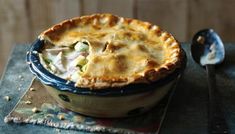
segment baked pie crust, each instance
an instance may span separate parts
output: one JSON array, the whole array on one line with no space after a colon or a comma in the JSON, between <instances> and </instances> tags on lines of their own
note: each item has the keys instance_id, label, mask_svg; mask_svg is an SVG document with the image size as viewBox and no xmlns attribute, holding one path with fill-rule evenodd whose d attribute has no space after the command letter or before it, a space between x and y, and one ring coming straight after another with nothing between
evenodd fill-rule
<instances>
[{"instance_id":1,"label":"baked pie crust","mask_svg":"<svg viewBox=\"0 0 235 134\"><path fill-rule=\"evenodd\" d=\"M54 45L58 47L69 47L80 41L85 40L89 42L89 54L87 57L88 61L85 69L74 82L76 83L75 86L93 89L100 89L112 87L119 87L135 83L151 83L168 76L171 73L176 69L181 67L183 58L182 49L179 43L172 35L165 31L161 30L158 26L145 22L139 20L115 16L111 14L94 14L94 15L79 17L64 21L56 25L40 34L39 39L44 40L47 45Z\"/></svg>"}]
</instances>

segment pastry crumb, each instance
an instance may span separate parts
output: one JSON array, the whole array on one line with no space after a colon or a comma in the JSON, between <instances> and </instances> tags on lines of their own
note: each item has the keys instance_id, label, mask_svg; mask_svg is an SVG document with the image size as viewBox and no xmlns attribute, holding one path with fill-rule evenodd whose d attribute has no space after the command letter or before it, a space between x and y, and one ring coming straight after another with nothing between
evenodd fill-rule
<instances>
[{"instance_id":1,"label":"pastry crumb","mask_svg":"<svg viewBox=\"0 0 235 134\"><path fill-rule=\"evenodd\" d=\"M20 78L20 79L24 77L21 75L19 75L18 78Z\"/></svg>"},{"instance_id":2,"label":"pastry crumb","mask_svg":"<svg viewBox=\"0 0 235 134\"><path fill-rule=\"evenodd\" d=\"M57 128L56 129L57 132L61 132L61 130Z\"/></svg>"},{"instance_id":3,"label":"pastry crumb","mask_svg":"<svg viewBox=\"0 0 235 134\"><path fill-rule=\"evenodd\" d=\"M29 105L33 103L32 102L28 100L29 101L25 101L25 104Z\"/></svg>"},{"instance_id":4,"label":"pastry crumb","mask_svg":"<svg viewBox=\"0 0 235 134\"><path fill-rule=\"evenodd\" d=\"M204 44L205 42L205 38L203 36L199 36L197 39L197 42L201 44Z\"/></svg>"},{"instance_id":5,"label":"pastry crumb","mask_svg":"<svg viewBox=\"0 0 235 134\"><path fill-rule=\"evenodd\" d=\"M24 79L22 75L20 75L17 77L21 80L25 80Z\"/></svg>"},{"instance_id":6,"label":"pastry crumb","mask_svg":"<svg viewBox=\"0 0 235 134\"><path fill-rule=\"evenodd\" d=\"M10 101L11 100L10 96L4 96L4 98L6 101Z\"/></svg>"},{"instance_id":7,"label":"pastry crumb","mask_svg":"<svg viewBox=\"0 0 235 134\"><path fill-rule=\"evenodd\" d=\"M64 120L65 118L63 114L59 114L61 115L58 115L58 117L60 120Z\"/></svg>"},{"instance_id":8,"label":"pastry crumb","mask_svg":"<svg viewBox=\"0 0 235 134\"><path fill-rule=\"evenodd\" d=\"M30 91L36 91L35 88L30 88Z\"/></svg>"},{"instance_id":9,"label":"pastry crumb","mask_svg":"<svg viewBox=\"0 0 235 134\"><path fill-rule=\"evenodd\" d=\"M41 111L37 108L35 107L34 107L33 109L32 107L32 112L37 113Z\"/></svg>"}]
</instances>

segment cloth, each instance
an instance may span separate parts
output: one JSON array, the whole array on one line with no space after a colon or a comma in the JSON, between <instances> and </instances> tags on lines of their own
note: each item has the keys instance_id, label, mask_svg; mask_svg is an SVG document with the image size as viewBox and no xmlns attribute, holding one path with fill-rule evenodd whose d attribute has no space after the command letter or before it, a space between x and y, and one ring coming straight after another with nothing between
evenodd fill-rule
<instances>
[{"instance_id":1,"label":"cloth","mask_svg":"<svg viewBox=\"0 0 235 134\"><path fill-rule=\"evenodd\" d=\"M92 132L98 132L121 133L158 133L166 111L169 100L172 95L173 90L166 96L162 99L158 105L148 112L135 117L117 118L97 118L85 116L59 107L52 97L46 92L43 86L37 79L33 79L32 83L26 92L19 101L15 107L5 118L5 122L10 123L8 122L19 123L29 123L38 125L42 125L66 129L80 130ZM32 111L36 107L38 111ZM59 117L63 117L62 119Z\"/></svg>"}]
</instances>

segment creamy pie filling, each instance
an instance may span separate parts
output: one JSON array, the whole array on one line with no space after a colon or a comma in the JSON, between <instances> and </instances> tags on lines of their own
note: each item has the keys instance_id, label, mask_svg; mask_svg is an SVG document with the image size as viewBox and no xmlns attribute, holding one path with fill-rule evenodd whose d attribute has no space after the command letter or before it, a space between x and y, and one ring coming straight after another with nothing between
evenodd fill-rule
<instances>
[{"instance_id":1,"label":"creamy pie filling","mask_svg":"<svg viewBox=\"0 0 235 134\"><path fill-rule=\"evenodd\" d=\"M64 79L69 80L76 82L76 81L81 73L85 70L87 62L88 62L87 57L89 54L89 42L85 40L81 41L79 41L69 47L68 46L60 47L53 45L46 45L46 48L41 52L43 53L39 53L40 61L44 67L52 73Z\"/></svg>"}]
</instances>

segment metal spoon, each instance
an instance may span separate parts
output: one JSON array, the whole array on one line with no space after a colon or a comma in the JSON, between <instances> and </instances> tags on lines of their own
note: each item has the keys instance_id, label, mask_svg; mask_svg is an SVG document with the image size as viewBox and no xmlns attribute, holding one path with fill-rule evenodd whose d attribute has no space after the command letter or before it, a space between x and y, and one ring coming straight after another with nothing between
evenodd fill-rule
<instances>
[{"instance_id":1,"label":"metal spoon","mask_svg":"<svg viewBox=\"0 0 235 134\"><path fill-rule=\"evenodd\" d=\"M227 134L228 132L228 128L223 111L221 108L222 107L221 102L221 98L217 89L216 90L216 86L215 65L223 62L225 55L224 45L223 44L218 34L211 29L204 29L195 34L192 41L191 48L191 54L194 60L199 64L204 67L206 67L209 92L209 105L208 110L209 122L208 130L210 134Z\"/></svg>"}]
</instances>

